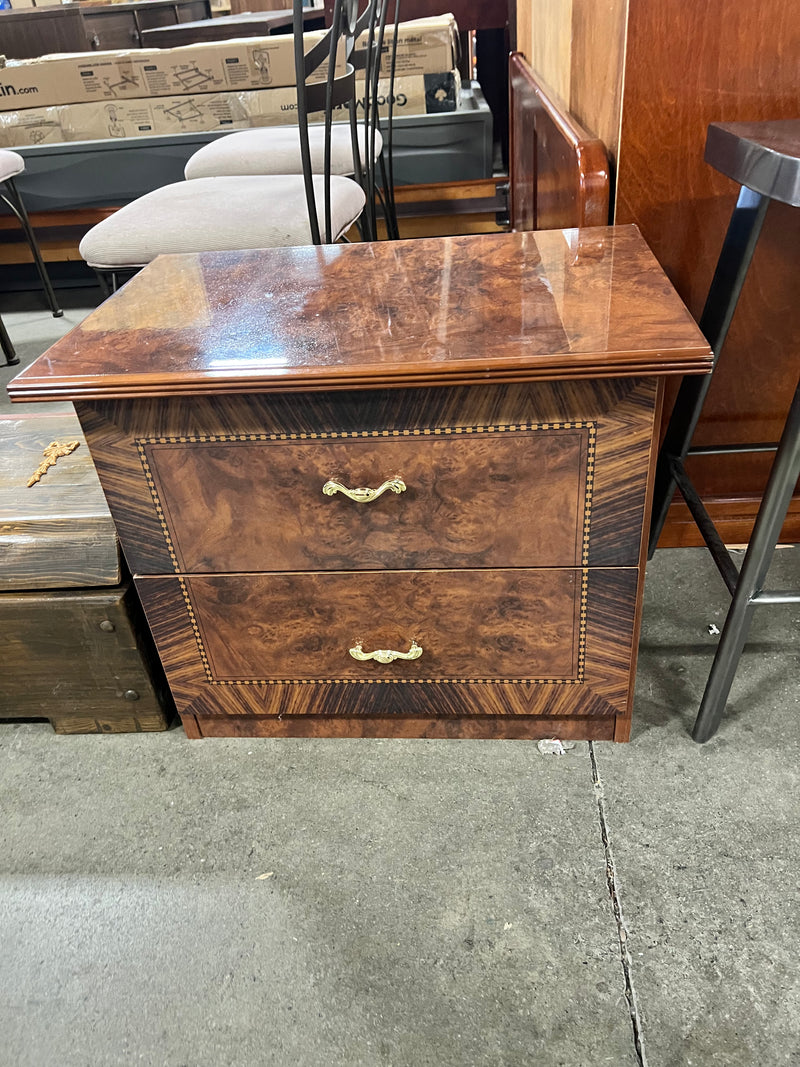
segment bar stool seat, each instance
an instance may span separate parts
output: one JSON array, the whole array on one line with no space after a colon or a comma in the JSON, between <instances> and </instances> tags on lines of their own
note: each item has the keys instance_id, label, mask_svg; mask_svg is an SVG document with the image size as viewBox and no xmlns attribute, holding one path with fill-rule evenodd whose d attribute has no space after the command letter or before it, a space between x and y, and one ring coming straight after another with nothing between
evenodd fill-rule
<instances>
[{"instance_id":1,"label":"bar stool seat","mask_svg":"<svg viewBox=\"0 0 800 1067\"><path fill-rule=\"evenodd\" d=\"M44 289L48 304L55 318L64 314L59 307L34 234L29 221L23 202L13 180L25 170L25 159L17 153L6 149L0 149L0 198L19 221L27 240ZM12 342L0 319L0 350L4 353L6 365L14 365L19 363Z\"/></svg>"},{"instance_id":2,"label":"bar stool seat","mask_svg":"<svg viewBox=\"0 0 800 1067\"><path fill-rule=\"evenodd\" d=\"M694 739L701 743L713 736L719 726L756 605L800 603L800 591L764 591L764 583L800 472L800 377L778 445L727 445L692 449L691 443L714 372L702 379L683 379L658 458L649 549L652 558L676 487L680 491L732 597L693 732ZM773 199L800 208L800 119L767 122L717 123L708 126L705 161L741 185L699 325L715 354L716 368L769 205ZM684 467L687 456L694 454L726 454L774 450L776 454L741 570L737 569Z\"/></svg>"}]
</instances>

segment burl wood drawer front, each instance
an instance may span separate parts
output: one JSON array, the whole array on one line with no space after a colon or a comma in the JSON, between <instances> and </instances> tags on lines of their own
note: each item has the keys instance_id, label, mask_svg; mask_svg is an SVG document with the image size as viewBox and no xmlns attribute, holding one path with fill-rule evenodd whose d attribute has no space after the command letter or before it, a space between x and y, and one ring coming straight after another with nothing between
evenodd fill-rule
<instances>
[{"instance_id":1,"label":"burl wood drawer front","mask_svg":"<svg viewBox=\"0 0 800 1067\"><path fill-rule=\"evenodd\" d=\"M619 714L626 708L637 577L635 570L446 571L194 576L137 579L137 585L181 713L214 714L420 714L420 704L428 714ZM419 658L381 662L356 660L348 651L410 653L416 644L422 651Z\"/></svg>"},{"instance_id":2,"label":"burl wood drawer front","mask_svg":"<svg viewBox=\"0 0 800 1067\"><path fill-rule=\"evenodd\" d=\"M655 378L460 387L86 402L80 405L80 415L131 570L142 575L194 572L536 566L638 566L657 392ZM350 487L376 486L399 473L409 485L405 493L386 492L370 505L323 495L322 486L334 474Z\"/></svg>"},{"instance_id":3,"label":"burl wood drawer front","mask_svg":"<svg viewBox=\"0 0 800 1067\"><path fill-rule=\"evenodd\" d=\"M456 427L414 434L323 435L311 442L288 437L278 440L217 439L143 444L142 452L179 572L221 572L478 567L580 566L585 516L591 503L591 479L586 476L594 451L594 426L575 423L568 428L549 428L519 432L484 426L469 434ZM394 482L372 501L352 500L344 490L366 487L377 491L385 482Z\"/></svg>"}]
</instances>

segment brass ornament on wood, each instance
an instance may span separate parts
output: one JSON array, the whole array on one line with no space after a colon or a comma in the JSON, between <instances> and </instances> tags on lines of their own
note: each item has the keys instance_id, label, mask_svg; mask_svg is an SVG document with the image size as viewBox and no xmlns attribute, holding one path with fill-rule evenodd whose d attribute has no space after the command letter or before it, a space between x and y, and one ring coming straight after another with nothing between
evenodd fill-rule
<instances>
[{"instance_id":1,"label":"brass ornament on wood","mask_svg":"<svg viewBox=\"0 0 800 1067\"><path fill-rule=\"evenodd\" d=\"M340 483L333 480L327 481L322 488L324 495L333 496L339 491L350 499L362 503L368 503L378 498L387 490L397 494L405 491L407 487L401 476L385 481L376 489L365 487L350 489Z\"/></svg>"},{"instance_id":2,"label":"brass ornament on wood","mask_svg":"<svg viewBox=\"0 0 800 1067\"><path fill-rule=\"evenodd\" d=\"M37 483L47 471L52 466L56 463L57 459L70 454L79 447L80 441L75 440L62 445L57 442L51 442L43 452L44 460L37 469L27 483L27 487L31 487Z\"/></svg>"},{"instance_id":3,"label":"brass ornament on wood","mask_svg":"<svg viewBox=\"0 0 800 1067\"><path fill-rule=\"evenodd\" d=\"M349 654L355 659L362 662L373 660L383 664L388 664L398 659L407 660L417 660L422 654L423 648L413 639L408 653L380 649L366 654L360 641L353 648L349 649Z\"/></svg>"}]
</instances>

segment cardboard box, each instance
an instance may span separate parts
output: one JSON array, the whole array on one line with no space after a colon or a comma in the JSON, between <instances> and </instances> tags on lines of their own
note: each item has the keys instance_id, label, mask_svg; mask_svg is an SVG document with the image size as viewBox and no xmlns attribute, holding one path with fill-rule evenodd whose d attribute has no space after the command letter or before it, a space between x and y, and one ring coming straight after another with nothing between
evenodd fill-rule
<instances>
[{"instance_id":1,"label":"cardboard box","mask_svg":"<svg viewBox=\"0 0 800 1067\"><path fill-rule=\"evenodd\" d=\"M452 13L438 16L399 23L395 67L396 76L404 76L449 71L458 65L459 53L459 40L456 22ZM386 28L382 49L381 74L388 76L391 68L391 55L394 27L390 26ZM356 66L363 68L363 59L367 46L366 35L362 35L355 48ZM357 61L361 53L361 63Z\"/></svg>"},{"instance_id":2,"label":"cardboard box","mask_svg":"<svg viewBox=\"0 0 800 1067\"><path fill-rule=\"evenodd\" d=\"M292 35L277 36L202 43L168 49L146 49L53 55L31 60L7 61L0 71L0 111L90 102L110 101L236 91L296 85ZM319 31L303 35L307 50L323 35Z\"/></svg>"},{"instance_id":3,"label":"cardboard box","mask_svg":"<svg viewBox=\"0 0 800 1067\"><path fill-rule=\"evenodd\" d=\"M294 123L296 119L296 91L293 86L274 89L143 99L110 103L85 103L0 113L0 146L9 148L51 143L127 138L204 131L227 130ZM460 75L454 70L446 73L413 76L395 79L394 115L423 115L457 110L460 90ZM389 111L385 96L388 89L388 81L379 84L379 109L382 117ZM347 117L341 108L341 119Z\"/></svg>"}]
</instances>

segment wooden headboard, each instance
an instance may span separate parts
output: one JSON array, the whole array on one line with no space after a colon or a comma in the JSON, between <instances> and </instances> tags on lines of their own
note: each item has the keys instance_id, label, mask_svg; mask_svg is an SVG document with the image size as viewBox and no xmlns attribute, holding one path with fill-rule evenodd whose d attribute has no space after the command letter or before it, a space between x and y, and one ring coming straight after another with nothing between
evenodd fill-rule
<instances>
[{"instance_id":1,"label":"wooden headboard","mask_svg":"<svg viewBox=\"0 0 800 1067\"><path fill-rule=\"evenodd\" d=\"M510 221L512 230L549 229L609 224L609 165L605 145L577 124L562 101L540 83L520 53L512 53L509 62L510 108Z\"/></svg>"}]
</instances>

